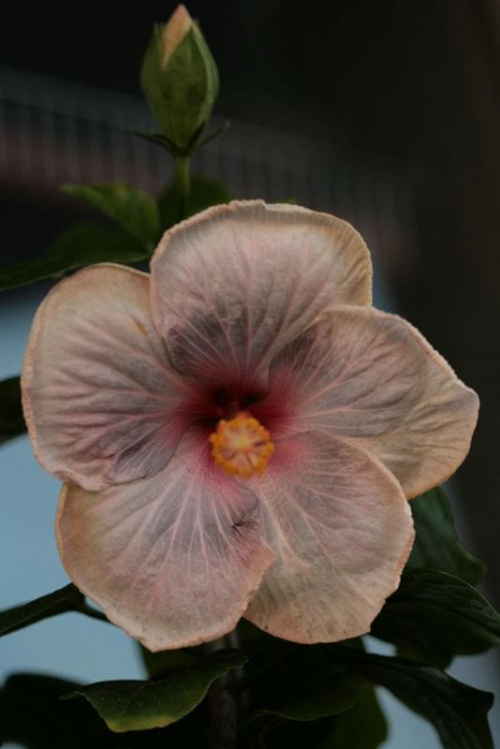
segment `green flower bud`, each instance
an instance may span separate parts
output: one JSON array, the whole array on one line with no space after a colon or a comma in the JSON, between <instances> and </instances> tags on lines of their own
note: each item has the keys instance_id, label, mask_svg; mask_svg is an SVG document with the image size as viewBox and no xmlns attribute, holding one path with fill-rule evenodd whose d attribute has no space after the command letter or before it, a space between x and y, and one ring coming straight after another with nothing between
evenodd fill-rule
<instances>
[{"instance_id":1,"label":"green flower bud","mask_svg":"<svg viewBox=\"0 0 500 749\"><path fill-rule=\"evenodd\" d=\"M141 85L151 110L161 124L166 137L180 152L187 152L197 139L209 117L218 92L219 82L217 68L209 49L197 25L183 5L179 5L165 26L155 26L143 63L141 74Z\"/></svg>"}]
</instances>

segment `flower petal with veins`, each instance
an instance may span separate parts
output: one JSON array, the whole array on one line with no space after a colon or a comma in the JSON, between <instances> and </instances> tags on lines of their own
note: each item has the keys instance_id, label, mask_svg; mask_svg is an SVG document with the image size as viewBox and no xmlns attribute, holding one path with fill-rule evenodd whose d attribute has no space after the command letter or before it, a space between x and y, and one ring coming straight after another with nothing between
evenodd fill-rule
<instances>
[{"instance_id":1,"label":"flower petal with veins","mask_svg":"<svg viewBox=\"0 0 500 749\"><path fill-rule=\"evenodd\" d=\"M303 643L330 642L365 634L388 596L398 587L401 572L411 549L414 533L409 506L399 485L385 468L358 448L316 431L282 439L276 448L281 460L265 478L250 481L252 489L262 501L267 539L277 557L245 614L254 624L276 636Z\"/></svg>"},{"instance_id":2,"label":"flower petal with veins","mask_svg":"<svg viewBox=\"0 0 500 749\"><path fill-rule=\"evenodd\" d=\"M271 409L274 401L289 402L290 425L296 430L319 429L344 438L360 446L369 454L379 458L401 483L407 496L412 497L445 480L455 471L467 454L477 418L478 396L460 381L446 362L409 323L397 316L367 307L339 306L326 313L277 357L271 365L269 398L256 411L256 417L266 422L261 412Z\"/></svg>"},{"instance_id":3,"label":"flower petal with veins","mask_svg":"<svg viewBox=\"0 0 500 749\"><path fill-rule=\"evenodd\" d=\"M302 643L338 641L364 634L397 584L413 540L413 527L407 499L445 480L466 456L477 417L478 399L416 330L404 320L371 308L371 265L366 245L352 227L339 219L295 206L248 201L210 208L167 231L152 257L151 276L113 264L89 267L57 285L39 309L29 339L21 382L26 420L37 457L48 472L65 479L56 526L62 564L77 587L103 608L109 619L152 650L190 646L226 635L243 615L271 634Z\"/></svg>"},{"instance_id":4,"label":"flower petal with veins","mask_svg":"<svg viewBox=\"0 0 500 749\"><path fill-rule=\"evenodd\" d=\"M332 303L369 304L371 297L371 265L367 249L362 239L348 223L331 216L288 205L266 206L262 201L248 201L219 206L181 223L165 234L152 260L152 305L154 321L165 342L174 367L182 373L225 382L229 379L253 383L266 378L266 368L272 356L309 325L320 312Z\"/></svg>"},{"instance_id":5,"label":"flower petal with veins","mask_svg":"<svg viewBox=\"0 0 500 749\"><path fill-rule=\"evenodd\" d=\"M78 588L98 604L110 619L151 650L190 646L222 636L235 627L274 557L262 535L259 502L248 486L239 487L214 466L208 454L208 442L201 443L198 434L189 433L184 436L178 450L165 469L153 477L110 488L99 493L90 493L72 484L66 484L62 493L57 525L59 548L65 569Z\"/></svg>"},{"instance_id":6,"label":"flower petal with veins","mask_svg":"<svg viewBox=\"0 0 500 749\"><path fill-rule=\"evenodd\" d=\"M37 313L30 335L22 374L23 404L31 439L38 457L44 468L56 476L79 484L88 490L98 490L110 485L154 474L165 466L188 424L181 411L182 403L194 398L192 389L171 369L162 343L152 323L149 306L149 275L117 265L105 264L86 268L58 284L47 297Z\"/></svg>"}]
</instances>

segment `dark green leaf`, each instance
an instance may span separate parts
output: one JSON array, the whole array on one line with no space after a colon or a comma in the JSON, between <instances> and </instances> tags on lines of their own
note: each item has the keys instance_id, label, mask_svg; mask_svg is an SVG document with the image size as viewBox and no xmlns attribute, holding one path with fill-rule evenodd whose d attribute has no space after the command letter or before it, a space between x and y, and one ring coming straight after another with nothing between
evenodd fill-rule
<instances>
[{"instance_id":1,"label":"dark green leaf","mask_svg":"<svg viewBox=\"0 0 500 749\"><path fill-rule=\"evenodd\" d=\"M256 671L260 672L263 668L267 670L272 663L278 663L296 652L300 647L295 643L277 638L258 628L249 621L243 618L238 622L237 631L237 637L241 647L249 658L249 662L246 667L246 671L251 675Z\"/></svg>"},{"instance_id":2,"label":"dark green leaf","mask_svg":"<svg viewBox=\"0 0 500 749\"><path fill-rule=\"evenodd\" d=\"M241 621L238 627L238 634L250 658L243 679L243 685L256 711L246 729L255 739L255 745L267 749L293 749L310 745L322 749L335 749L344 745L335 743L335 737L348 737L350 729L337 723L341 716L347 716L372 688L368 681L351 665L337 659L334 652L321 646L302 646L274 638L254 627L249 622ZM374 730L366 729L375 742L384 728L384 720L375 707L371 709L369 696L366 701L365 718ZM368 749L375 749L378 743L367 744ZM360 642L352 642L355 654ZM241 689L241 683L237 683L236 693ZM348 747L361 746L354 743Z\"/></svg>"},{"instance_id":3,"label":"dark green leaf","mask_svg":"<svg viewBox=\"0 0 500 749\"><path fill-rule=\"evenodd\" d=\"M154 199L144 191L129 184L121 182L85 185L67 184L61 188L64 192L86 201L92 205L119 224L119 226L145 246L151 252L154 248L159 238L160 226L158 207Z\"/></svg>"},{"instance_id":4,"label":"dark green leaf","mask_svg":"<svg viewBox=\"0 0 500 749\"><path fill-rule=\"evenodd\" d=\"M471 585L449 574L432 570L407 569L403 575L400 587L388 601L372 626L372 635L395 644L405 652L424 662L444 666L456 655L478 653L500 644L500 616L481 595Z\"/></svg>"},{"instance_id":5,"label":"dark green leaf","mask_svg":"<svg viewBox=\"0 0 500 749\"><path fill-rule=\"evenodd\" d=\"M151 652L147 648L141 647L141 654L143 662L148 674L152 678L158 678L173 672L195 667L204 651L200 646L193 648L187 648L176 650L171 650L156 652Z\"/></svg>"},{"instance_id":6,"label":"dark green leaf","mask_svg":"<svg viewBox=\"0 0 500 749\"><path fill-rule=\"evenodd\" d=\"M49 676L33 674L16 674L8 678L4 688L0 690L0 741L10 742L33 749L155 749L167 747L171 749L185 749L190 746L199 749L209 749L209 744L206 740L206 726L196 710L179 723L162 730L129 733L125 736L111 732L89 703L84 700L60 700L61 696L81 686Z\"/></svg>"},{"instance_id":7,"label":"dark green leaf","mask_svg":"<svg viewBox=\"0 0 500 749\"><path fill-rule=\"evenodd\" d=\"M337 715L334 722L334 727L318 749L376 749L384 743L388 734L388 726L373 687L367 687L362 693L351 709Z\"/></svg>"},{"instance_id":8,"label":"dark green leaf","mask_svg":"<svg viewBox=\"0 0 500 749\"><path fill-rule=\"evenodd\" d=\"M26 432L26 425L24 420L21 402L20 380L19 376L15 376L0 381L0 444Z\"/></svg>"},{"instance_id":9,"label":"dark green leaf","mask_svg":"<svg viewBox=\"0 0 500 749\"><path fill-rule=\"evenodd\" d=\"M297 721L310 721L334 715L350 708L359 697L367 685L365 680L348 666L337 663L333 657L325 659L323 651L317 648L305 647L271 637L247 623L238 628L245 651L249 653L250 661L246 670L246 679L252 690L252 701L259 716L270 714Z\"/></svg>"},{"instance_id":10,"label":"dark green leaf","mask_svg":"<svg viewBox=\"0 0 500 749\"><path fill-rule=\"evenodd\" d=\"M11 633L47 618L66 612L79 610L84 604L84 597L74 585L70 584L52 593L44 596L25 604L0 612L0 636Z\"/></svg>"},{"instance_id":11,"label":"dark green leaf","mask_svg":"<svg viewBox=\"0 0 500 749\"><path fill-rule=\"evenodd\" d=\"M259 721L254 720L244 727L246 742L242 742L242 746L261 749L303 749L307 747L314 749L327 749L328 745L324 743L334 726L335 717L319 719L315 721L303 722L292 721L271 714L260 717ZM330 745L329 749L337 749Z\"/></svg>"},{"instance_id":12,"label":"dark green leaf","mask_svg":"<svg viewBox=\"0 0 500 749\"><path fill-rule=\"evenodd\" d=\"M35 749L89 749L97 749L113 746L107 739L108 735L113 736L88 705L63 703L59 700L60 695L80 685L47 676L31 674L15 674L8 679L4 687L0 691L0 741L11 742Z\"/></svg>"},{"instance_id":13,"label":"dark green leaf","mask_svg":"<svg viewBox=\"0 0 500 749\"><path fill-rule=\"evenodd\" d=\"M317 719L334 715L350 709L359 698L366 686L366 680L356 673L337 668L333 668L304 679L300 673L296 674L294 686L282 684L280 689L266 707L258 711L258 715L271 713L290 720L299 721L313 721Z\"/></svg>"},{"instance_id":14,"label":"dark green leaf","mask_svg":"<svg viewBox=\"0 0 500 749\"><path fill-rule=\"evenodd\" d=\"M334 728L337 716L305 722L292 721L269 714L260 718L259 722L255 721L248 725L245 732L252 739L247 743L243 743L243 746L261 749L303 749L309 747L313 749L338 749L337 745L328 740ZM349 749L361 749L360 745L349 746Z\"/></svg>"},{"instance_id":15,"label":"dark green leaf","mask_svg":"<svg viewBox=\"0 0 500 749\"><path fill-rule=\"evenodd\" d=\"M484 564L465 550L459 543L454 527L452 513L444 491L438 487L413 500L411 504L416 530L416 540L408 563L410 567L431 569L447 572L474 585L480 580L484 573Z\"/></svg>"},{"instance_id":16,"label":"dark green leaf","mask_svg":"<svg viewBox=\"0 0 500 749\"><path fill-rule=\"evenodd\" d=\"M436 668L424 666L398 658L366 654L356 654L352 651L334 647L335 652L341 657L341 650L347 662L355 666L363 676L388 689L410 709L432 723L438 734L445 749L494 749L492 739L487 720L487 714L493 703L493 694L476 689L455 680Z\"/></svg>"},{"instance_id":17,"label":"dark green leaf","mask_svg":"<svg viewBox=\"0 0 500 749\"><path fill-rule=\"evenodd\" d=\"M161 221L163 232L181 220L189 217L211 206L227 203L231 200L231 196L225 187L219 182L202 177L193 177L191 181L190 194L185 202L175 186L171 185L163 192L158 201L160 210Z\"/></svg>"},{"instance_id":18,"label":"dark green leaf","mask_svg":"<svg viewBox=\"0 0 500 749\"><path fill-rule=\"evenodd\" d=\"M132 264L149 258L149 253L146 248L124 231L112 229L96 223L84 223L71 228L57 239L47 254L37 259L8 268L0 269L0 290L29 284L50 277L58 277L63 274L94 263L109 262Z\"/></svg>"},{"instance_id":19,"label":"dark green leaf","mask_svg":"<svg viewBox=\"0 0 500 749\"><path fill-rule=\"evenodd\" d=\"M82 696L90 702L112 731L120 733L132 730L143 730L167 726L179 720L193 710L203 699L212 683L231 669L241 667L246 661L246 657L241 651L227 650L215 652L194 668L176 673L164 679L152 681L112 681L97 683L77 690L69 697Z\"/></svg>"}]
</instances>

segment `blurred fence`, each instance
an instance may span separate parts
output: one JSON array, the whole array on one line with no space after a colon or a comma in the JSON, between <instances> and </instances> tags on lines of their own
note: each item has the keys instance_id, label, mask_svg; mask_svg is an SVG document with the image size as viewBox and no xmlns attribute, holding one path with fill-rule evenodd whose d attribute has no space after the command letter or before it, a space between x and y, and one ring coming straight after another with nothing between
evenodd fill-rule
<instances>
[{"instance_id":1,"label":"blurred fence","mask_svg":"<svg viewBox=\"0 0 500 749\"><path fill-rule=\"evenodd\" d=\"M97 182L119 180L130 181L155 195L172 178L172 164L169 156L159 148L134 135L132 131L152 131L155 126L143 99L0 66L0 192L29 192L51 202L59 200L57 188L61 183ZM289 200L338 215L356 226L390 277L404 274L418 257L413 198L415 180L422 177L416 170L352 159L328 143L235 120L227 132L210 143L194 158L193 169L195 173L223 181L236 198L262 197L271 202ZM222 119L215 117L210 125L213 130L220 126Z\"/></svg>"}]
</instances>

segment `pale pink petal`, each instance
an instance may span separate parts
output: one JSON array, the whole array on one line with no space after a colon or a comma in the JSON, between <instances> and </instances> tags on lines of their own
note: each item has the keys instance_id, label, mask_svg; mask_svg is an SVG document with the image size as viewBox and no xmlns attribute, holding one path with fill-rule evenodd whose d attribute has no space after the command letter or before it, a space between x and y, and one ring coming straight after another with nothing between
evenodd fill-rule
<instances>
[{"instance_id":1,"label":"pale pink petal","mask_svg":"<svg viewBox=\"0 0 500 749\"><path fill-rule=\"evenodd\" d=\"M194 645L224 635L236 625L274 557L262 537L259 501L247 487L241 487L214 466L208 453L208 441L196 435L187 434L167 467L156 476L92 493L67 483L63 489L57 524L59 550L65 569L78 588L100 606L112 621L152 651Z\"/></svg>"},{"instance_id":2,"label":"pale pink petal","mask_svg":"<svg viewBox=\"0 0 500 749\"><path fill-rule=\"evenodd\" d=\"M460 381L446 362L411 325L399 317L370 308L344 306L334 309L324 315L276 358L271 367L269 398L255 410L257 418L280 402L287 413L284 422L295 429L321 429L355 443L381 460L399 481L408 497L413 497L445 480L456 470L467 454L477 418L478 396Z\"/></svg>"},{"instance_id":3,"label":"pale pink petal","mask_svg":"<svg viewBox=\"0 0 500 749\"><path fill-rule=\"evenodd\" d=\"M154 321L165 341L174 366L181 372L225 382L233 380L256 382L273 355L309 325L318 313L333 303L368 304L371 298L371 268L369 254L361 238L350 225L337 218L290 205L267 205L260 201L249 201L214 207L178 225L165 234L152 260L152 305Z\"/></svg>"},{"instance_id":4,"label":"pale pink petal","mask_svg":"<svg viewBox=\"0 0 500 749\"><path fill-rule=\"evenodd\" d=\"M276 636L302 643L331 642L354 637L366 633L385 600L397 587L402 569L410 551L414 535L409 506L398 483L380 463L358 448L326 434L310 432L283 439L276 445L276 454L265 478L251 480L252 489L261 499L265 518L266 536L277 557L245 614L254 624Z\"/></svg>"},{"instance_id":5,"label":"pale pink petal","mask_svg":"<svg viewBox=\"0 0 500 749\"><path fill-rule=\"evenodd\" d=\"M187 423L181 408L193 395L170 366L162 342L153 326L149 310L149 275L120 266L101 265L88 268L59 283L48 296L37 312L30 335L22 373L23 404L30 434L36 455L45 469L58 477L75 482L88 489L97 490L113 483L127 481L157 472L166 465Z\"/></svg>"}]
</instances>

